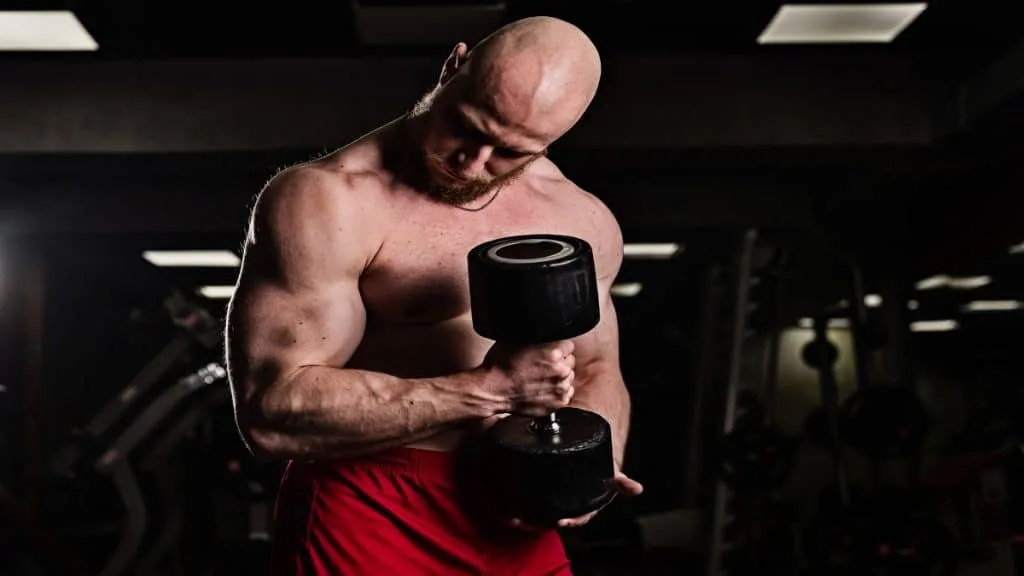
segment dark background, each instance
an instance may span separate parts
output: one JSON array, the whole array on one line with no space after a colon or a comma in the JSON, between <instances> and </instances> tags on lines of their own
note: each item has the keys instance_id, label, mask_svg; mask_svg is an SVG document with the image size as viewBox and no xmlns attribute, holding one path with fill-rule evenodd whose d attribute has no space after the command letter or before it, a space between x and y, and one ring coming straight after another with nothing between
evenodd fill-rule
<instances>
[{"instance_id":1,"label":"dark background","mask_svg":"<svg viewBox=\"0 0 1024 576\"><path fill-rule=\"evenodd\" d=\"M936 0L892 45L760 46L754 41L779 6L773 1L675 3L637 0L578 3L511 0L498 23L539 13L567 18L590 34L605 58L603 84L592 109L550 155L570 177L605 201L619 218L627 242L679 241L686 249L672 261L626 261L619 281L644 283L640 295L619 300L624 369L634 400L634 430L628 456L630 471L649 488L643 498L608 511L608 531L635 516L694 508L708 468L694 431L723 417L696 394L706 328L700 327L709 270L731 263L741 231L756 227L766 239L795 245L794 281L778 320L795 339L810 337L798 323L824 303L850 297L847 279L832 250L853 254L864 272L866 293L883 294L885 306L870 313L902 330L883 371L894 378L912 374L940 423L939 434L952 435L985 390L1019 386L1020 312L964 313L966 301L1020 299L1024 283L1024 255L1011 255L1008 248L1024 240L1024 172L1017 135L1023 127L1024 31L1013 3ZM239 249L252 197L275 171L337 147L399 115L432 84L455 41L475 42L492 28L462 22L476 3L448 1L449 13L425 4L421 14L396 2L282 3L98 0L31 6L73 9L102 48L89 54L0 54L0 483L56 532L67 519L55 514L48 460L154 356L174 332L159 303L176 289L221 321L225 302L194 295L200 285L234 283L234 269L156 269L140 257L148 249ZM221 485L194 470L206 466L220 474L246 457L231 429L229 409L210 412L190 461L173 469L199 477L184 501L201 512L210 501L235 502L238 522L245 524L244 483ZM774 405L781 421L797 422L814 406L816 382L794 366L797 351L782 349ZM992 276L992 283L974 290L915 290L914 282L935 274ZM387 42L370 42L367 21L377 4L393 10ZM909 320L959 320L958 331L927 333L905 331ZM167 377L182 375L220 356L216 348L191 354Z\"/></svg>"}]
</instances>

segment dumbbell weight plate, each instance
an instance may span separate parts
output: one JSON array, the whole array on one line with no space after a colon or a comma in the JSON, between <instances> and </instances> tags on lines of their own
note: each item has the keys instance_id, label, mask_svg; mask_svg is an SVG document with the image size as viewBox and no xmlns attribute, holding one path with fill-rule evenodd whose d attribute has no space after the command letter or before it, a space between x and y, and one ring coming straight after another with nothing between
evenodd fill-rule
<instances>
[{"instance_id":1,"label":"dumbbell weight plate","mask_svg":"<svg viewBox=\"0 0 1024 576\"><path fill-rule=\"evenodd\" d=\"M839 349L831 342L827 340L814 339L807 343L801 350L801 358L806 365L817 370L831 370L839 357Z\"/></svg>"},{"instance_id":2,"label":"dumbbell weight plate","mask_svg":"<svg viewBox=\"0 0 1024 576\"><path fill-rule=\"evenodd\" d=\"M879 458L912 455L919 450L928 434L929 422L927 411L912 389L898 385L876 385L859 389L844 402L840 409L841 429L845 442L870 457Z\"/></svg>"},{"instance_id":3,"label":"dumbbell weight plate","mask_svg":"<svg viewBox=\"0 0 1024 576\"><path fill-rule=\"evenodd\" d=\"M550 527L560 519L575 518L602 507L615 496L609 484L614 474L610 424L595 413L568 406L555 412L560 426L559 434L549 434L536 425L536 419L511 415L501 420L488 430L488 440L502 499L516 511L515 515L532 524Z\"/></svg>"},{"instance_id":4,"label":"dumbbell weight plate","mask_svg":"<svg viewBox=\"0 0 1024 576\"><path fill-rule=\"evenodd\" d=\"M600 321L600 306L592 247L584 240L568 236L546 234L513 236L494 240L476 246L468 253L468 272L473 324L477 334L508 345L533 345L574 338L592 330ZM513 515L532 524L550 526L561 519L574 518L602 507L614 496L608 484L614 473L610 425L600 415L570 406L556 412L557 432L552 432L543 421L513 415L503 419L489 429L486 437L498 489L496 494Z\"/></svg>"},{"instance_id":5,"label":"dumbbell weight plate","mask_svg":"<svg viewBox=\"0 0 1024 576\"><path fill-rule=\"evenodd\" d=\"M536 344L574 338L592 330L600 320L600 309L592 247L582 239L558 235L522 235L489 241L473 248L468 255L468 268L472 318L475 332L487 338L505 343Z\"/></svg>"},{"instance_id":6,"label":"dumbbell weight plate","mask_svg":"<svg viewBox=\"0 0 1024 576\"><path fill-rule=\"evenodd\" d=\"M788 478L794 463L794 448L791 441L770 425L763 424L737 427L728 433L722 442L719 463L719 473L724 483L738 493L766 492L779 486Z\"/></svg>"}]
</instances>

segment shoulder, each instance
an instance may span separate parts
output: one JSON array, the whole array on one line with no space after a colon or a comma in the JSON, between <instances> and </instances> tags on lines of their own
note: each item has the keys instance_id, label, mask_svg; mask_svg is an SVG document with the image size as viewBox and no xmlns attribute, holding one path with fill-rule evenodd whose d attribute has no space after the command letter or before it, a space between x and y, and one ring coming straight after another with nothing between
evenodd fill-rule
<instances>
[{"instance_id":1,"label":"shoulder","mask_svg":"<svg viewBox=\"0 0 1024 576\"><path fill-rule=\"evenodd\" d=\"M262 242L299 244L304 240L323 246L344 242L345 248L371 251L375 242L373 231L383 216L382 188L381 179L373 171L347 166L340 157L331 156L292 166L281 170L269 179L257 197L251 213L247 241L252 246Z\"/></svg>"},{"instance_id":2,"label":"shoulder","mask_svg":"<svg viewBox=\"0 0 1024 576\"><path fill-rule=\"evenodd\" d=\"M357 159L348 157L343 153L337 152L318 159L294 165L280 170L267 181L257 199L257 206L272 213L294 210L310 210L327 218L345 212L371 208L382 187L382 180L376 172L361 166Z\"/></svg>"}]
</instances>

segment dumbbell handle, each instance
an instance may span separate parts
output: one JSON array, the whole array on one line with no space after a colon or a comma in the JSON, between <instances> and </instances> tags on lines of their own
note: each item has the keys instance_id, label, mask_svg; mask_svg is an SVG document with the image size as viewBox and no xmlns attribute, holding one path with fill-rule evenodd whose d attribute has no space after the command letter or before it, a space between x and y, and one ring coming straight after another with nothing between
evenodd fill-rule
<instances>
[{"instance_id":1,"label":"dumbbell handle","mask_svg":"<svg viewBox=\"0 0 1024 576\"><path fill-rule=\"evenodd\" d=\"M560 425L556 413L553 412L546 416L537 418L532 422L531 427L534 432L555 435L560 432Z\"/></svg>"}]
</instances>

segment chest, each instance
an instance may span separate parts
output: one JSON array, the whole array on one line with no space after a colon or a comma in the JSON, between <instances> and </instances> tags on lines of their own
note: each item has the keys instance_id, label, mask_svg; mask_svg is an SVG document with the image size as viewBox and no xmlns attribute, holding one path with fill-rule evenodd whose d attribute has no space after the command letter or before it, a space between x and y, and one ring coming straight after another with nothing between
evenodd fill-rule
<instances>
[{"instance_id":1,"label":"chest","mask_svg":"<svg viewBox=\"0 0 1024 576\"><path fill-rule=\"evenodd\" d=\"M392 323L417 324L433 324L468 315L470 308L467 255L472 248L482 242L511 235L537 233L581 234L580 228L553 213L544 213L527 210L483 217L472 213L457 214L447 211L427 211L405 219L392 230L362 282L361 287L364 303L371 318Z\"/></svg>"}]
</instances>

